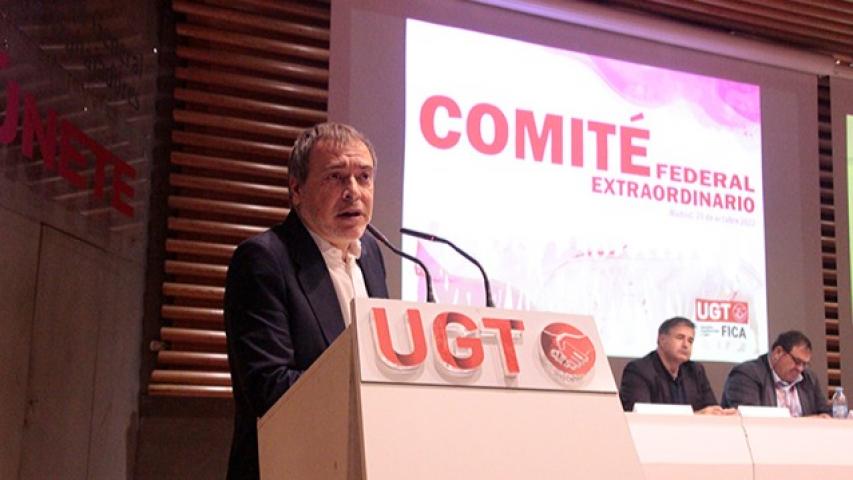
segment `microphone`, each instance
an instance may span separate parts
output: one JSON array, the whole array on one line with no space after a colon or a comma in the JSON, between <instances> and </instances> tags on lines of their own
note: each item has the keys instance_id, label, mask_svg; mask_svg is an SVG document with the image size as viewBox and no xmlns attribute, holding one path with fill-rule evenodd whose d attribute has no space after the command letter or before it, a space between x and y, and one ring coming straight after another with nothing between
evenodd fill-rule
<instances>
[{"instance_id":1,"label":"microphone","mask_svg":"<svg viewBox=\"0 0 853 480\"><path fill-rule=\"evenodd\" d=\"M483 276L486 302L486 307L494 307L489 279L481 264L474 258L465 252L450 241L432 234L425 233L405 228L401 228L400 231L402 234L412 236L430 241L443 243L449 246L465 258L477 266Z\"/></svg>"},{"instance_id":2,"label":"microphone","mask_svg":"<svg viewBox=\"0 0 853 480\"><path fill-rule=\"evenodd\" d=\"M435 303L432 285L432 278L429 271L424 263L415 256L408 254L397 248L374 226L368 223L366 226L371 235L382 243L394 253L415 263L421 267L425 274L426 288L426 301L430 303Z\"/></svg>"}]
</instances>

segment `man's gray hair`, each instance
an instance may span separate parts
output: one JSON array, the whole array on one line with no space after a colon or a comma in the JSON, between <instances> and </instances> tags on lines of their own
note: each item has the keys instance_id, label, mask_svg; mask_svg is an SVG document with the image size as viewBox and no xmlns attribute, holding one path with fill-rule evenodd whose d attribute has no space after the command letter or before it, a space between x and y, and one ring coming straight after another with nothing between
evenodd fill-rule
<instances>
[{"instance_id":1,"label":"man's gray hair","mask_svg":"<svg viewBox=\"0 0 853 480\"><path fill-rule=\"evenodd\" d=\"M312 150L316 144L321 142L330 143L332 147L341 148L355 141L359 141L365 145L369 152L372 159L374 170L377 166L377 159L374 148L368 139L361 133L349 125L333 122L329 122L316 125L303 131L295 141L288 162L288 176L295 180L298 185L303 185L308 175L309 158Z\"/></svg>"},{"instance_id":2,"label":"man's gray hair","mask_svg":"<svg viewBox=\"0 0 853 480\"><path fill-rule=\"evenodd\" d=\"M684 317L677 316L666 320L659 326L658 335L664 335L668 334L671 329L679 325L683 325L695 330L695 326L692 321Z\"/></svg>"}]
</instances>

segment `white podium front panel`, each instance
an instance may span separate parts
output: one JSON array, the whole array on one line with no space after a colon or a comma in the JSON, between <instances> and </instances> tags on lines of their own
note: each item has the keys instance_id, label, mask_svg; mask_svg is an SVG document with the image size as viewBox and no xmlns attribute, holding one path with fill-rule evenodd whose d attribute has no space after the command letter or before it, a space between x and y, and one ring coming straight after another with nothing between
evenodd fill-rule
<instances>
[{"instance_id":1,"label":"white podium front panel","mask_svg":"<svg viewBox=\"0 0 853 480\"><path fill-rule=\"evenodd\" d=\"M755 464L755 480L848 480L853 479L853 455L850 450L853 445L853 420L843 420L809 417L807 418L743 418L743 424L750 446Z\"/></svg>"},{"instance_id":2,"label":"white podium front panel","mask_svg":"<svg viewBox=\"0 0 853 480\"><path fill-rule=\"evenodd\" d=\"M708 479L747 480L752 479L752 460L739 416L704 416L700 415L680 416L625 413L637 452L648 480Z\"/></svg>"},{"instance_id":3,"label":"white podium front panel","mask_svg":"<svg viewBox=\"0 0 853 480\"><path fill-rule=\"evenodd\" d=\"M501 480L557 479L643 480L642 474L617 396L609 394L530 390L467 388L448 386L418 386L398 384L363 383L361 389L365 446L365 465L370 479L391 480L478 479Z\"/></svg>"},{"instance_id":4,"label":"white podium front panel","mask_svg":"<svg viewBox=\"0 0 853 480\"><path fill-rule=\"evenodd\" d=\"M647 480L710 479L800 480L853 479L853 456L848 453L849 445L853 445L853 420L842 420L815 418L754 418L738 416L668 416L627 413L626 416L640 461Z\"/></svg>"}]
</instances>

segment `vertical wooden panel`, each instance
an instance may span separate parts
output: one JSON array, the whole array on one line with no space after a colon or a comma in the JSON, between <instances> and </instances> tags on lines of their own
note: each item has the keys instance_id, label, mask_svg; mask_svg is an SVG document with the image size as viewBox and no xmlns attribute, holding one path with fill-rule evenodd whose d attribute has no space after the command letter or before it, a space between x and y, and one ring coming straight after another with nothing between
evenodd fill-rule
<instances>
[{"instance_id":1,"label":"vertical wooden panel","mask_svg":"<svg viewBox=\"0 0 853 480\"><path fill-rule=\"evenodd\" d=\"M93 386L98 334L98 318L103 300L99 276L104 264L104 252L46 226L42 231L42 246L39 261L35 317L33 323L28 398L29 408L24 431L21 479L50 479L83 480L88 478L87 461L89 457L90 431L94 390Z\"/></svg>"},{"instance_id":2,"label":"vertical wooden panel","mask_svg":"<svg viewBox=\"0 0 853 480\"><path fill-rule=\"evenodd\" d=\"M186 479L224 479L228 463L228 455L233 429L233 420L231 416L231 404L219 399L178 399L188 405L197 407L197 412L189 413L182 409L174 409L173 399L157 398L162 403L167 402L167 406L160 405L156 414L143 415L140 427L140 439L134 480ZM211 406L210 402L219 402L218 408Z\"/></svg>"},{"instance_id":3,"label":"vertical wooden panel","mask_svg":"<svg viewBox=\"0 0 853 480\"><path fill-rule=\"evenodd\" d=\"M104 262L104 270L98 277L100 283L97 290L100 301L97 319L99 326L94 378L94 392L91 416L88 479L100 479L131 478L129 469L135 452L139 385L140 353L138 348L142 334L142 299L139 293L143 291L143 271L140 265L113 257Z\"/></svg>"},{"instance_id":4,"label":"vertical wooden panel","mask_svg":"<svg viewBox=\"0 0 853 480\"><path fill-rule=\"evenodd\" d=\"M38 224L5 209L0 208L0 256L0 340L0 447L0 479L17 479L21 455L21 448L26 409L27 376L29 367L31 324L35 308L33 294L35 290L40 230Z\"/></svg>"},{"instance_id":5,"label":"vertical wooden panel","mask_svg":"<svg viewBox=\"0 0 853 480\"><path fill-rule=\"evenodd\" d=\"M820 212L821 228L822 278L824 297L824 329L826 341L827 361L827 387L830 393L840 382L840 365L838 323L839 319L838 278L838 261L835 197L835 184L833 176L833 155L830 90L829 79L818 79L818 134L820 182Z\"/></svg>"}]
</instances>

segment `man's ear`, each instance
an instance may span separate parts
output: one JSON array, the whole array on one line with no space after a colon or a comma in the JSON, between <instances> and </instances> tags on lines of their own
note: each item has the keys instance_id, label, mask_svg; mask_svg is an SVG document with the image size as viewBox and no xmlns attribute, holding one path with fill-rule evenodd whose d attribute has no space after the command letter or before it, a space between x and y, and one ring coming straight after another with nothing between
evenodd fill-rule
<instances>
[{"instance_id":1,"label":"man's ear","mask_svg":"<svg viewBox=\"0 0 853 480\"><path fill-rule=\"evenodd\" d=\"M781 346L776 346L775 348L771 349L770 353L770 357L779 356L784 352L784 348Z\"/></svg>"},{"instance_id":2,"label":"man's ear","mask_svg":"<svg viewBox=\"0 0 853 480\"><path fill-rule=\"evenodd\" d=\"M288 186L289 198L291 206L295 206L300 202L301 192L301 187L295 179L288 178Z\"/></svg>"}]
</instances>

